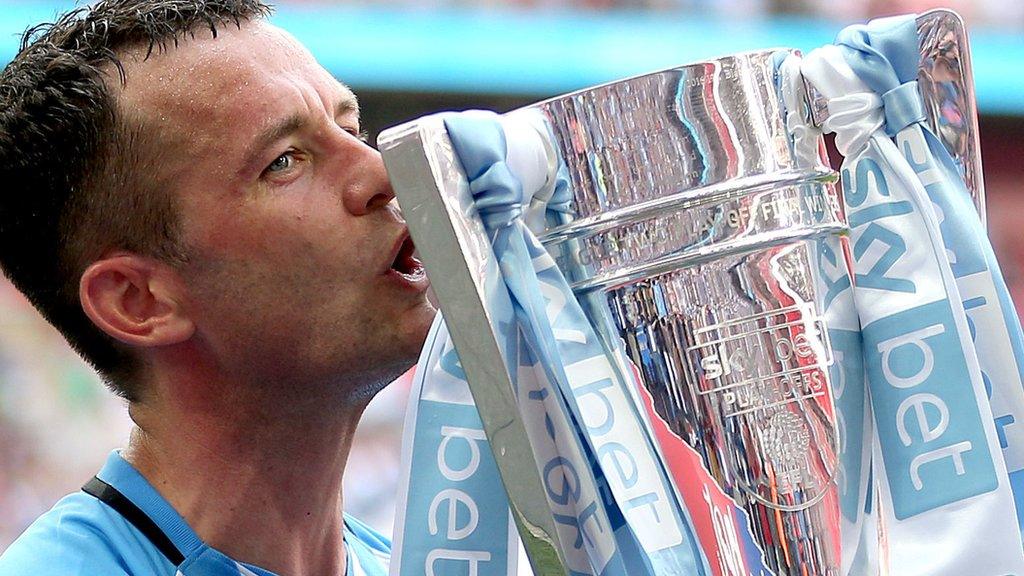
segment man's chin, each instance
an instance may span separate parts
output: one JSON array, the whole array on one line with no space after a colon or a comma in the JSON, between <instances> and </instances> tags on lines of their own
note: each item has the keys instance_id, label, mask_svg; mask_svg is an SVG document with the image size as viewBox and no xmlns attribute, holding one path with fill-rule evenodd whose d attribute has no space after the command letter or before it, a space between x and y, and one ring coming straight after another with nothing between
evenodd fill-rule
<instances>
[{"instance_id":1,"label":"man's chin","mask_svg":"<svg viewBox=\"0 0 1024 576\"><path fill-rule=\"evenodd\" d=\"M414 343L417 358L423 346L430 329L433 324L436 317L440 312L434 303L425 298L424 300L410 315L416 318L410 318L410 334L409 341Z\"/></svg>"},{"instance_id":2,"label":"man's chin","mask_svg":"<svg viewBox=\"0 0 1024 576\"><path fill-rule=\"evenodd\" d=\"M439 311L425 297L415 305L408 308L402 312L392 337L383 343L387 350L386 354L392 359L401 362L408 362L410 366L414 365L418 358L431 327Z\"/></svg>"}]
</instances>

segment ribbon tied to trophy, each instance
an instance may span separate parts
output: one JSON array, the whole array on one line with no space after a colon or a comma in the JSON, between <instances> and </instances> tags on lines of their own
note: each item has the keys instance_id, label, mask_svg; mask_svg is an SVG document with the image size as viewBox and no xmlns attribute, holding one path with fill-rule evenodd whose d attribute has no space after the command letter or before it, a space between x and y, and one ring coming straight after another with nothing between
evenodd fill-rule
<instances>
[{"instance_id":1,"label":"ribbon tied to trophy","mask_svg":"<svg viewBox=\"0 0 1024 576\"><path fill-rule=\"evenodd\" d=\"M1024 574L1020 527L1024 449L1017 427L1024 414L1024 337L966 182L981 182L958 149L951 153L942 122L963 122L954 99L922 98L921 69L944 69L922 58L921 18L901 17L845 28L833 44L802 56L792 51L743 55L615 83L503 115L475 112L430 116L387 132L379 139L389 174L442 305L417 369L407 421L392 574L518 574L519 534L534 573L582 575ZM832 133L844 159L838 179L826 166L821 133ZM731 100L721 95L744 81L755 96Z\"/></svg>"}]
</instances>

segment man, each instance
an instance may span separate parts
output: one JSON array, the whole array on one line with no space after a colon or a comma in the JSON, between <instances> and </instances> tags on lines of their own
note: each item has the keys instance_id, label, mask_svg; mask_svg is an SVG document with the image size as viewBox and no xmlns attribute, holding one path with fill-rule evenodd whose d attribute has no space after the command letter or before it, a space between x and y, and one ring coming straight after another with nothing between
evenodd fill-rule
<instances>
[{"instance_id":1,"label":"man","mask_svg":"<svg viewBox=\"0 0 1024 576\"><path fill-rule=\"evenodd\" d=\"M379 155L360 138L358 104L351 91L331 77L295 39L261 19L269 10L257 0L107 0L29 32L20 52L0 78L0 265L12 280L126 400L135 427L128 448L113 455L84 491L68 496L32 525L0 560L1 575L234 574L338 575L386 573L387 541L342 513L341 479L356 423L374 393L413 364L435 311L425 298L427 282L411 248Z\"/></svg>"}]
</instances>

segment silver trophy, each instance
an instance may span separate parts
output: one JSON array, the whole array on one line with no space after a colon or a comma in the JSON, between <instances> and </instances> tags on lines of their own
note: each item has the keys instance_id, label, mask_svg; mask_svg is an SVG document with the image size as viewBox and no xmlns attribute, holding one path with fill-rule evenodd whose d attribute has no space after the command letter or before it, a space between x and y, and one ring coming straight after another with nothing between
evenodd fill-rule
<instances>
[{"instance_id":1,"label":"silver trophy","mask_svg":"<svg viewBox=\"0 0 1024 576\"><path fill-rule=\"evenodd\" d=\"M561 268L607 349L623 349L638 371L661 419L698 454L715 481L746 512L767 567L779 576L841 574L840 506L837 490L841 446L831 392L828 323L850 320L825 316L829 279L846 272L842 235L846 229L837 183L821 137L807 138L808 129L823 122L828 112L820 98L802 82L785 82L779 64L791 51L768 49L665 70L576 92L509 113L536 127L546 137L551 155L567 169L573 195L572 216L551 224L538 236ZM429 118L391 128L378 141L393 185L441 305L504 480L520 532L536 574L565 574L557 534L542 489L487 305L489 287L481 274L486 244L441 121ZM922 57L920 85L934 129L959 162L982 215L982 189L976 123L966 39L958 16L937 10L918 18Z\"/></svg>"}]
</instances>

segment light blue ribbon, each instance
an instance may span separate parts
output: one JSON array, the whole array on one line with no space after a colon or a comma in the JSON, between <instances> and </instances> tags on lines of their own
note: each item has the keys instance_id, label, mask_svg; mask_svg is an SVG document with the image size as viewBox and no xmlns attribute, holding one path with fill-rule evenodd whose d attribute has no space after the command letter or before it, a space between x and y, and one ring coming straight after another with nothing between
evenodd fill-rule
<instances>
[{"instance_id":1,"label":"light blue ribbon","mask_svg":"<svg viewBox=\"0 0 1024 576\"><path fill-rule=\"evenodd\" d=\"M553 333L546 321L545 303L532 264L524 235L525 226L521 219L523 195L521 184L506 165L507 145L503 129L494 119L453 115L445 119L445 125L468 182L478 213L491 240L493 250L511 297L515 315L521 327L519 334L525 338L538 358L551 382L561 382L558 377L562 365L558 355ZM618 552L602 573L609 576L628 574L622 554ZM502 336L511 340L515 339L514 332ZM516 366L510 366L510 375L518 371ZM577 548L583 543L575 541Z\"/></svg>"},{"instance_id":2,"label":"light blue ribbon","mask_svg":"<svg viewBox=\"0 0 1024 576\"><path fill-rule=\"evenodd\" d=\"M594 443L587 431L564 367L585 357L604 354L590 325L557 267L544 270L545 283L559 288L565 301L564 311L559 317L559 325L586 333L586 344L563 348L554 335L554 329L547 315L547 306L533 262L535 258L546 256L546 252L522 221L523 191L519 182L506 165L507 145L502 128L495 117L453 115L445 118L446 128L467 179L509 292L521 334L543 368L549 380L556 385L594 464L593 471L600 484L602 474ZM689 521L684 516L679 522L684 539L682 544L650 555L644 553L618 502L609 497L606 503L620 551L602 574L708 574L709 570ZM569 211L570 192L563 172L549 206L549 218L558 218ZM686 513L678 502L672 501L677 513ZM662 486L670 486L662 469Z\"/></svg>"},{"instance_id":3,"label":"light blue ribbon","mask_svg":"<svg viewBox=\"0 0 1024 576\"><path fill-rule=\"evenodd\" d=\"M480 217L491 240L494 252L513 300L513 308L520 323L525 329L522 334L530 343L552 382L562 382L558 373L562 364L558 356L555 338L546 318L546 305L536 276L533 272L532 258L524 234L526 228L521 219L523 194L520 182L511 172L506 163L507 146L502 128L495 120L454 115L445 119L445 125L464 170Z\"/></svg>"},{"instance_id":4,"label":"light blue ribbon","mask_svg":"<svg viewBox=\"0 0 1024 576\"><path fill-rule=\"evenodd\" d=\"M836 42L842 50L845 60L858 77L882 97L886 121L886 134L895 137L901 152L918 174L941 174L939 178L927 177L925 188L931 200L942 213L940 229L954 275L959 281L975 274L988 274L998 302L987 302L977 298L966 298L960 303L968 313L973 339L976 329L971 317L979 306L998 306L1013 356L1002 361L1014 364L1017 373L1024 381L1024 335L990 243L978 217L959 170L950 154L925 123L924 106L917 88L918 67L920 58L915 17L883 19L866 25L848 27L838 35ZM1024 532L1024 470L1010 470L1010 480L1017 509L1017 517ZM990 397L994 386L1016 395L1024 393L1018 386L1005 382L991 382L983 364L982 375ZM1019 425L1011 415L995 414L995 423L1004 451L1007 447L1003 431L1006 426ZM907 127L920 130L927 147L927 154L913 149L909 134L901 134Z\"/></svg>"},{"instance_id":5,"label":"light blue ribbon","mask_svg":"<svg viewBox=\"0 0 1024 576\"><path fill-rule=\"evenodd\" d=\"M465 376L442 319L439 314L428 335L417 369L410 396L411 409L405 421L407 438L412 440L404 446L407 469L401 483L400 509L396 517L396 534L392 557L392 574L445 574L468 571L471 565L479 576L510 576L510 563L515 565L515 556L509 557L510 516L508 503L490 445L483 438L484 428L465 382ZM466 515L469 504L478 521L470 533L450 537L448 526L466 526ZM440 462L461 472L457 478L445 473L440 466ZM432 524L441 528L434 531L427 530Z\"/></svg>"},{"instance_id":6,"label":"light blue ribbon","mask_svg":"<svg viewBox=\"0 0 1024 576\"><path fill-rule=\"evenodd\" d=\"M848 26L837 35L836 43L842 50L845 58L858 77L883 99L886 123L886 133L893 137L901 130L926 118L917 85L917 77L919 57L916 21L913 16L880 20L867 25Z\"/></svg>"}]
</instances>

